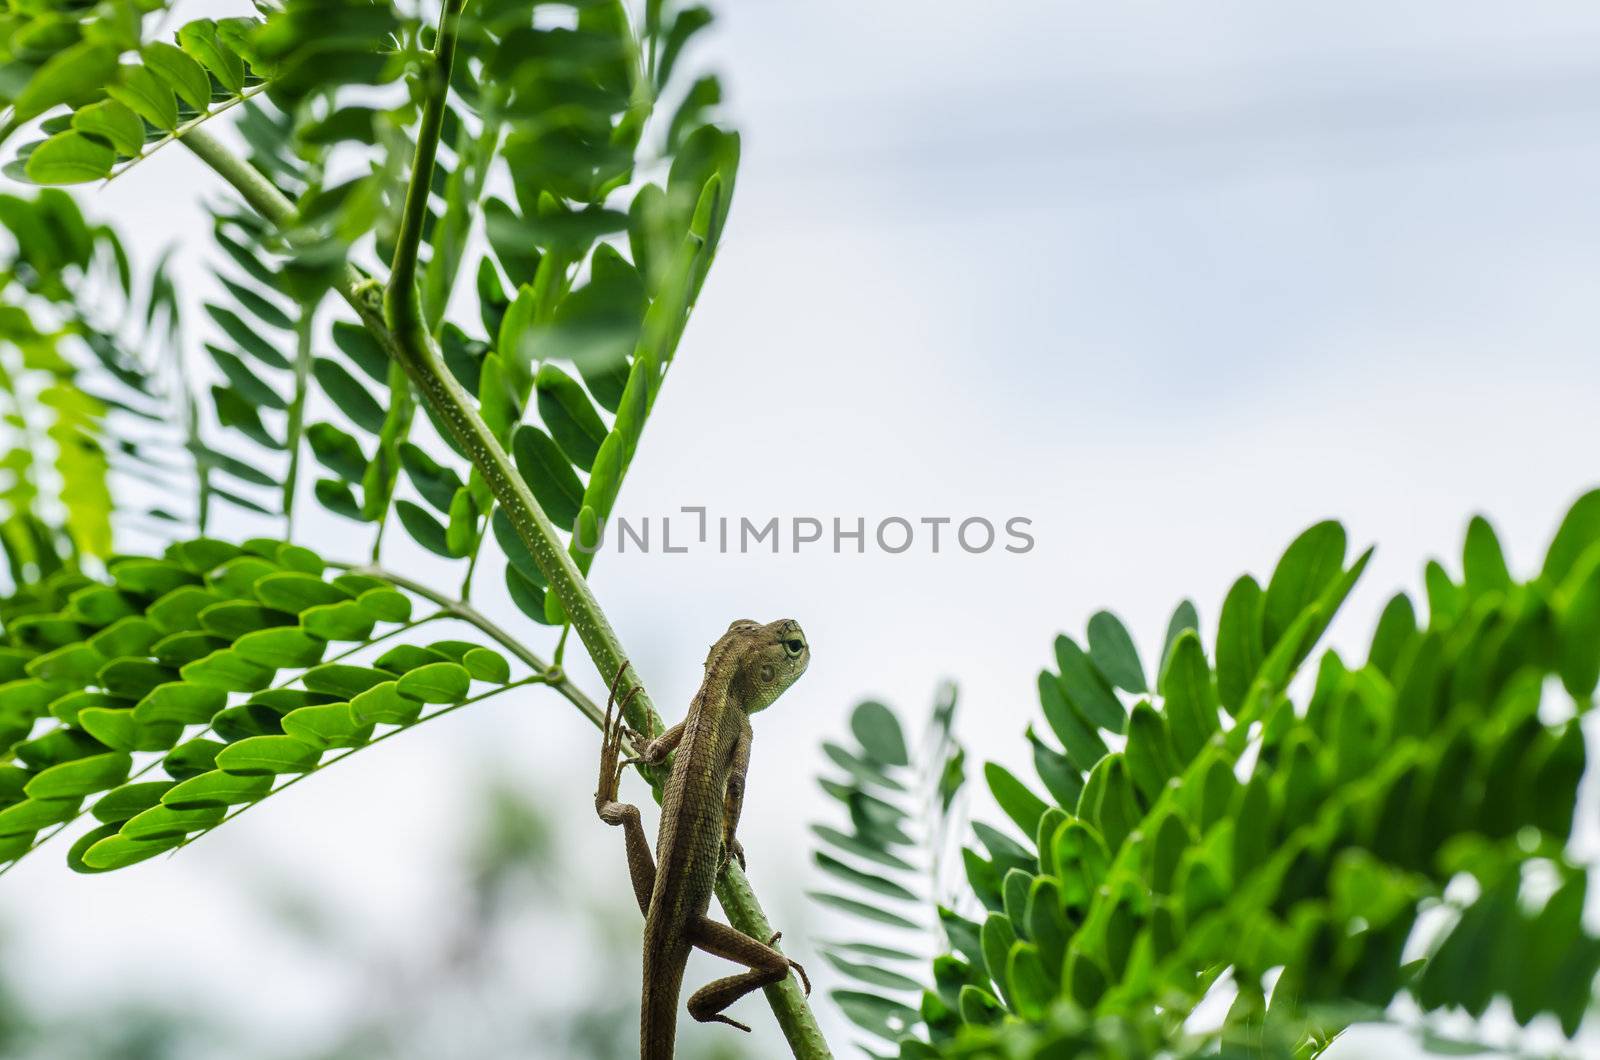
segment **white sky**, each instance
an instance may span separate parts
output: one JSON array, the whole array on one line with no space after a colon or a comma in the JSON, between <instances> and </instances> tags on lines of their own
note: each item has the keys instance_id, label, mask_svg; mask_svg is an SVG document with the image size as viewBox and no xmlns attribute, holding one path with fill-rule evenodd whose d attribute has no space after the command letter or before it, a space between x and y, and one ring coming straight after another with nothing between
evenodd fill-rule
<instances>
[{"instance_id":1,"label":"white sky","mask_svg":"<svg viewBox=\"0 0 1600 1060\"><path fill-rule=\"evenodd\" d=\"M850 705L870 693L919 719L941 677L962 683L961 733L975 759L997 758L1030 775L1022 728L1038 714L1032 684L1058 630L1077 632L1100 606L1120 612L1149 657L1178 598L1192 596L1209 630L1226 586L1244 569L1263 575L1299 528L1331 515L1379 551L1333 639L1360 644L1389 591L1417 586L1427 556L1455 557L1468 516L1488 512L1521 570L1534 566L1564 506L1595 481L1599 240L1600 9L1577 3L1272 4L746 3L726 7L713 45L746 146L731 227L619 505L623 515L661 515L697 503L729 516L1031 516L1039 545L1030 555L602 556L594 585L666 715L677 716L695 687L706 646L733 617L799 617L814 646L811 673L759 722L743 835L753 878L792 947L828 930L800 893L817 882L804 823L831 812L815 783L819 740L841 733ZM70 875L57 848L5 878L3 914L45 1000L137 978L249 1016L269 1039L330 1009L299 949L237 925L243 879L259 865L307 883L377 937L430 916L436 857L450 846L475 775L491 766L522 779L565 821L572 868L630 917L619 837L590 818L594 733L560 699L536 694L492 702L352 758L173 858L100 878ZM181 151L168 151L86 200L148 258L169 237L205 245L197 194L221 186ZM328 518L311 541L337 555L351 525ZM187 297L197 305L208 283L198 253L186 260ZM561 976L565 952L529 956L536 976ZM396 550L396 564L442 571L443 564ZM484 598L510 624L518 621L491 590Z\"/></svg>"}]
</instances>

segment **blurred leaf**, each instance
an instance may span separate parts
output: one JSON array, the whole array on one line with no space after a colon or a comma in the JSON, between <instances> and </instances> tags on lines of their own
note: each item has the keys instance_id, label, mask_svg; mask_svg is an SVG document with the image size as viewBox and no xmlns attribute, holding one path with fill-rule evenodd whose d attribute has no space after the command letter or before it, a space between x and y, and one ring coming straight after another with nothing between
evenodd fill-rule
<instances>
[{"instance_id":1,"label":"blurred leaf","mask_svg":"<svg viewBox=\"0 0 1600 1060\"><path fill-rule=\"evenodd\" d=\"M876 760L891 766L904 766L909 764L909 757L903 733L895 714L882 704L874 701L866 701L857 705L851 716L851 730L864 749Z\"/></svg>"}]
</instances>

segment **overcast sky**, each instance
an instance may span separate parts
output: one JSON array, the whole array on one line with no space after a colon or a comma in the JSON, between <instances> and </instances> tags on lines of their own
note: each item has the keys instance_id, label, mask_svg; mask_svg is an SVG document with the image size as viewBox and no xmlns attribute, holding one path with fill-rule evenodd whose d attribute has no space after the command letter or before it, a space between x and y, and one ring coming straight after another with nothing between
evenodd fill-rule
<instances>
[{"instance_id":1,"label":"overcast sky","mask_svg":"<svg viewBox=\"0 0 1600 1060\"><path fill-rule=\"evenodd\" d=\"M705 54L721 67L745 150L730 229L618 507L635 519L698 504L733 518L1028 517L1036 543L1030 553L770 554L603 555L593 584L669 720L694 692L707 646L734 617L798 617L814 646L811 673L758 723L743 838L754 882L791 945L828 932L800 894L814 878L805 823L831 812L815 783L819 740L839 734L852 703L871 694L920 719L941 678L961 683L960 734L974 753L1029 773L1023 727L1038 714L1032 686L1057 631L1077 632L1101 606L1121 613L1150 657L1176 601L1192 596L1210 632L1226 585L1246 569L1264 577L1291 536L1329 515L1379 550L1332 640L1360 645L1389 592L1418 586L1426 557L1455 559L1468 516L1489 513L1520 570L1532 569L1566 504L1595 481L1600 210L1600 10L1589 4L1147 4L746 2L729 6ZM377 936L434 914L437 854L451 846L476 773L493 768L518 778L566 822L573 870L630 917L620 837L591 819L593 730L558 698L533 694L491 702L352 758L172 858L104 877L73 877L55 849L7 876L1 909L46 999L129 979L177 984L199 1003L241 1010L271 1035L320 1020L330 1004L296 950L236 925L244 878L261 865L309 884ZM200 196L221 186L181 151L168 151L84 200L146 257L174 235L188 242L185 297L194 305L208 293ZM559 976L565 955L532 949L533 975ZM397 548L394 562L449 577L443 565ZM349 539L349 524L326 517L312 543ZM491 590L484 598L510 625L519 622Z\"/></svg>"}]
</instances>

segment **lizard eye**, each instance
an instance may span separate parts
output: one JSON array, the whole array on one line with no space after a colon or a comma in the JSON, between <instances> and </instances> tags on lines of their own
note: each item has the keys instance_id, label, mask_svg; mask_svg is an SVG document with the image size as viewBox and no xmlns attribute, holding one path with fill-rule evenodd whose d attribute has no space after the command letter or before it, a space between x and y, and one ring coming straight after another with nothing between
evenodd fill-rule
<instances>
[{"instance_id":1,"label":"lizard eye","mask_svg":"<svg viewBox=\"0 0 1600 1060\"><path fill-rule=\"evenodd\" d=\"M788 654L792 657L797 657L801 654L805 647L805 642L799 638L791 638L784 641L784 646Z\"/></svg>"}]
</instances>

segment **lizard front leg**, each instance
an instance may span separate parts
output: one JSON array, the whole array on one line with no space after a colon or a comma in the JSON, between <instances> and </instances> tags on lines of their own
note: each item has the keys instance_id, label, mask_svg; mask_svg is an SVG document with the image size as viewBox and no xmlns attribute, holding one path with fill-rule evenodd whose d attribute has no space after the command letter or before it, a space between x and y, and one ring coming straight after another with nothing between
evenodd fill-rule
<instances>
[{"instance_id":1,"label":"lizard front leg","mask_svg":"<svg viewBox=\"0 0 1600 1060\"><path fill-rule=\"evenodd\" d=\"M733 749L728 777L725 785L722 842L722 864L724 868L729 861L737 861L743 870L746 866L744 851L736 836L736 831L741 815L754 731L745 719Z\"/></svg>"},{"instance_id":2,"label":"lizard front leg","mask_svg":"<svg viewBox=\"0 0 1600 1060\"><path fill-rule=\"evenodd\" d=\"M633 688L615 711L617 687L628 664L624 662L612 684L608 698L602 736L599 782L595 798L595 808L600 819L609 825L623 827L631 881L641 913L647 915L656 875L656 867L648 838L643 828L639 809L634 805L617 801L620 777L624 766L619 763L621 741L625 730L622 715L628 701L639 689L639 685Z\"/></svg>"},{"instance_id":3,"label":"lizard front leg","mask_svg":"<svg viewBox=\"0 0 1600 1060\"><path fill-rule=\"evenodd\" d=\"M681 742L684 734L686 722L681 722L669 728L660 735L644 743L638 755L623 762L624 766L634 765L661 766ZM633 741L637 747L639 740Z\"/></svg>"}]
</instances>

